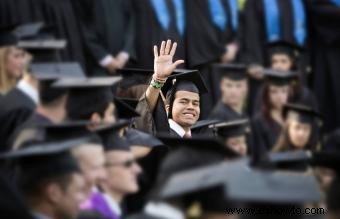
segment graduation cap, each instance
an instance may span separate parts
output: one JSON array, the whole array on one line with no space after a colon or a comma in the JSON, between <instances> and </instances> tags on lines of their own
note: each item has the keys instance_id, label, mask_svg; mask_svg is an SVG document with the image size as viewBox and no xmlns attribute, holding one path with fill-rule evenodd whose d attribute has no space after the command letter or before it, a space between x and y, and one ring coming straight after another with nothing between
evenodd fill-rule
<instances>
[{"instance_id":1,"label":"graduation cap","mask_svg":"<svg viewBox=\"0 0 340 219\"><path fill-rule=\"evenodd\" d=\"M101 138L103 142L103 144L105 151L117 150L126 151L130 151L130 145L125 137L120 136L118 132L123 128L127 127L129 125L129 121L125 120L121 120L116 123L112 123L112 124L97 128L95 131Z\"/></svg>"},{"instance_id":2,"label":"graduation cap","mask_svg":"<svg viewBox=\"0 0 340 219\"><path fill-rule=\"evenodd\" d=\"M28 23L20 25L15 28L13 32L19 39L28 39L33 38L37 36L39 32L41 32L44 28L45 27L44 22L36 22L32 23Z\"/></svg>"},{"instance_id":3,"label":"graduation cap","mask_svg":"<svg viewBox=\"0 0 340 219\"><path fill-rule=\"evenodd\" d=\"M202 94L208 93L208 89L201 75L198 70L193 70L177 69L169 76L166 82L162 88L162 92L167 96L168 96L170 91L171 91L171 95L173 95L178 91L187 91Z\"/></svg>"},{"instance_id":4,"label":"graduation cap","mask_svg":"<svg viewBox=\"0 0 340 219\"><path fill-rule=\"evenodd\" d=\"M321 115L313 109L307 106L299 104L295 104L289 103L285 105L283 109L283 116L286 120L290 118L297 120L302 123L314 123L312 122L319 120L317 119L321 119Z\"/></svg>"},{"instance_id":5,"label":"graduation cap","mask_svg":"<svg viewBox=\"0 0 340 219\"><path fill-rule=\"evenodd\" d=\"M217 139L208 137L183 138L179 138L162 135L161 135L156 136L166 145L172 148L179 149L177 148L187 147L200 151L204 152L205 151L210 151L222 154L231 158L235 157L239 157L237 153L231 149L225 146L222 142Z\"/></svg>"},{"instance_id":6,"label":"graduation cap","mask_svg":"<svg viewBox=\"0 0 340 219\"><path fill-rule=\"evenodd\" d=\"M122 79L119 75L114 77L102 77L80 78L69 78L61 79L55 82L52 86L58 88L69 88L69 96L67 106L68 115L70 119L77 120L84 120L89 119L89 116L96 112L98 112L106 109L113 100L113 95L111 87Z\"/></svg>"},{"instance_id":7,"label":"graduation cap","mask_svg":"<svg viewBox=\"0 0 340 219\"><path fill-rule=\"evenodd\" d=\"M247 69L246 65L242 64L214 64L213 67L214 71L222 77L226 77L232 80L243 80L247 78Z\"/></svg>"},{"instance_id":8,"label":"graduation cap","mask_svg":"<svg viewBox=\"0 0 340 219\"><path fill-rule=\"evenodd\" d=\"M270 69L264 69L264 76L266 81L271 84L278 86L283 86L291 84L291 82L296 81L298 78L298 74L295 72L289 71L285 71Z\"/></svg>"},{"instance_id":9,"label":"graduation cap","mask_svg":"<svg viewBox=\"0 0 340 219\"><path fill-rule=\"evenodd\" d=\"M197 130L203 128L209 128L210 126L215 124L221 122L220 120L210 120L206 119L208 120L200 120L195 123L191 128L191 130Z\"/></svg>"},{"instance_id":10,"label":"graduation cap","mask_svg":"<svg viewBox=\"0 0 340 219\"><path fill-rule=\"evenodd\" d=\"M153 69L146 69L128 68L125 68L117 70L117 73L121 75L123 78L119 85L120 85L120 88L125 89L135 85L148 85L150 81L152 75L154 71Z\"/></svg>"},{"instance_id":11,"label":"graduation cap","mask_svg":"<svg viewBox=\"0 0 340 219\"><path fill-rule=\"evenodd\" d=\"M308 169L310 162L312 158L312 153L309 151L289 151L287 152L270 153L268 157L269 158L269 162L272 164L275 169L285 170L296 171L304 171Z\"/></svg>"},{"instance_id":12,"label":"graduation cap","mask_svg":"<svg viewBox=\"0 0 340 219\"><path fill-rule=\"evenodd\" d=\"M118 99L131 107L131 108L136 109L139 102L139 101L138 99L128 98L118 98Z\"/></svg>"},{"instance_id":13,"label":"graduation cap","mask_svg":"<svg viewBox=\"0 0 340 219\"><path fill-rule=\"evenodd\" d=\"M282 40L277 40L279 41L273 41L266 44L267 51L269 56L270 57L275 54L286 54L291 57L294 58L298 57L304 50L304 48L298 45L297 44Z\"/></svg>"},{"instance_id":14,"label":"graduation cap","mask_svg":"<svg viewBox=\"0 0 340 219\"><path fill-rule=\"evenodd\" d=\"M116 97L115 96L113 101L116 107L116 110L118 118L123 119L130 119L135 117L139 117L141 115L135 110L135 106L134 108L132 107L127 103L123 100L119 98Z\"/></svg>"},{"instance_id":15,"label":"graduation cap","mask_svg":"<svg viewBox=\"0 0 340 219\"><path fill-rule=\"evenodd\" d=\"M16 46L18 42L18 38L16 36L13 32L14 28L15 30L15 25L9 25L11 26L1 27L0 28L0 47L9 46Z\"/></svg>"},{"instance_id":16,"label":"graduation cap","mask_svg":"<svg viewBox=\"0 0 340 219\"><path fill-rule=\"evenodd\" d=\"M62 141L73 138L85 138L86 136L88 142L95 143L100 143L100 139L93 133L86 128L94 123L87 121L67 121L57 124L36 124L24 128L17 137L13 145L13 148L20 148L33 143L44 142L53 142Z\"/></svg>"},{"instance_id":17,"label":"graduation cap","mask_svg":"<svg viewBox=\"0 0 340 219\"><path fill-rule=\"evenodd\" d=\"M88 138L76 138L71 140L52 142L42 142L34 144L30 144L17 150L6 153L0 155L0 159L11 160L19 169L19 175L29 175L29 178L35 182L52 177L68 174L75 172L80 172L77 160L73 157L70 151L73 148L87 142ZM18 182L21 183L21 180L19 176Z\"/></svg>"},{"instance_id":18,"label":"graduation cap","mask_svg":"<svg viewBox=\"0 0 340 219\"><path fill-rule=\"evenodd\" d=\"M227 138L245 135L250 132L249 123L248 119L239 119L241 120L236 120L228 122L222 122L213 124L209 126L210 128L214 130L215 135L218 136L225 138Z\"/></svg>"},{"instance_id":19,"label":"graduation cap","mask_svg":"<svg viewBox=\"0 0 340 219\"><path fill-rule=\"evenodd\" d=\"M263 171L249 168L243 160L240 161L220 163L179 173L172 176L159 191L158 197L162 199L168 199L178 196L182 196L189 193L198 192L203 189L224 185L225 189L225 196L229 199L244 202L263 202L283 204L317 202L321 197L318 184L314 176L310 175L294 174L286 172L274 171Z\"/></svg>"},{"instance_id":20,"label":"graduation cap","mask_svg":"<svg viewBox=\"0 0 340 219\"><path fill-rule=\"evenodd\" d=\"M126 134L126 137L132 147L133 145L138 146L142 146L152 148L164 145L162 141L161 141L157 138L149 134L143 132L136 129L129 129Z\"/></svg>"},{"instance_id":21,"label":"graduation cap","mask_svg":"<svg viewBox=\"0 0 340 219\"><path fill-rule=\"evenodd\" d=\"M67 92L67 89L53 87L52 84L55 80L62 78L71 78L76 77L85 78L84 74L79 64L77 63L61 63L51 62L45 63L37 62L30 65L30 71L40 82L39 93L41 102L46 103L51 102L63 95Z\"/></svg>"}]
</instances>

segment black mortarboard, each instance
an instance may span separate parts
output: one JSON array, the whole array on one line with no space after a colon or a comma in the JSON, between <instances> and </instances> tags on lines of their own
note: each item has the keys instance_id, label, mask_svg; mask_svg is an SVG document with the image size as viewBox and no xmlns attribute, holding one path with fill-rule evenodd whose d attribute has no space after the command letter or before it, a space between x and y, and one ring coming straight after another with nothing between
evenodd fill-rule
<instances>
[{"instance_id":1,"label":"black mortarboard","mask_svg":"<svg viewBox=\"0 0 340 219\"><path fill-rule=\"evenodd\" d=\"M125 68L123 69L117 70L117 73L121 75L123 78L119 85L121 89L126 89L132 86L137 85L148 85L151 79L151 77L154 71L153 69L145 69L129 68Z\"/></svg>"},{"instance_id":2,"label":"black mortarboard","mask_svg":"<svg viewBox=\"0 0 340 219\"><path fill-rule=\"evenodd\" d=\"M225 162L197 169L179 173L173 176L164 186L159 193L159 198L169 198L182 195L191 192L196 192L203 189L225 184L225 192L228 199L245 202L259 202L278 203L282 204L287 203L299 203L316 202L320 200L321 196L317 182L313 175L294 174L286 172L272 171L263 171L249 168L243 160L234 162Z\"/></svg>"},{"instance_id":3,"label":"black mortarboard","mask_svg":"<svg viewBox=\"0 0 340 219\"><path fill-rule=\"evenodd\" d=\"M205 151L211 151L219 153L229 157L238 157L237 153L227 147L221 142L218 139L206 137L184 138L178 138L166 136L162 136L161 135L157 136L164 144L172 148L176 148L187 147L200 151L204 152Z\"/></svg>"},{"instance_id":4,"label":"black mortarboard","mask_svg":"<svg viewBox=\"0 0 340 219\"><path fill-rule=\"evenodd\" d=\"M227 138L239 136L248 134L250 132L249 123L248 119L242 119L238 120L235 120L233 121L216 123L209 126L214 130L215 135L220 137Z\"/></svg>"},{"instance_id":5,"label":"black mortarboard","mask_svg":"<svg viewBox=\"0 0 340 219\"><path fill-rule=\"evenodd\" d=\"M173 72L168 78L162 89L163 94L168 95L169 90L173 94L174 94L178 91L182 90L196 93L203 94L208 92L208 89L201 75L198 70L190 70L178 69Z\"/></svg>"},{"instance_id":6,"label":"black mortarboard","mask_svg":"<svg viewBox=\"0 0 340 219\"><path fill-rule=\"evenodd\" d=\"M292 58L295 58L299 56L304 50L304 48L298 45L287 41L279 40L277 41L275 41L267 43L266 46L267 52L269 57L270 57L275 54L286 54Z\"/></svg>"},{"instance_id":7,"label":"black mortarboard","mask_svg":"<svg viewBox=\"0 0 340 219\"><path fill-rule=\"evenodd\" d=\"M215 64L213 67L215 73L220 75L220 77L226 77L232 80L242 80L247 78L247 69L246 65L242 64Z\"/></svg>"},{"instance_id":8,"label":"black mortarboard","mask_svg":"<svg viewBox=\"0 0 340 219\"><path fill-rule=\"evenodd\" d=\"M50 102L65 94L67 91L67 89L50 87L55 80L62 78L85 77L84 73L78 63L55 63L49 62L51 63L34 63L30 66L30 70L33 75L40 81L39 93L41 101L44 103Z\"/></svg>"},{"instance_id":9,"label":"black mortarboard","mask_svg":"<svg viewBox=\"0 0 340 219\"><path fill-rule=\"evenodd\" d=\"M16 46L18 42L18 38L16 36L13 32L15 25L10 25L12 26L0 27L0 47L9 46Z\"/></svg>"},{"instance_id":10,"label":"black mortarboard","mask_svg":"<svg viewBox=\"0 0 340 219\"><path fill-rule=\"evenodd\" d=\"M139 117L140 115L139 113L135 111L135 108L133 108L128 104L124 101L119 98L115 97L114 98L113 102L114 102L116 108L116 112L119 119L130 119L135 117Z\"/></svg>"},{"instance_id":11,"label":"black mortarboard","mask_svg":"<svg viewBox=\"0 0 340 219\"><path fill-rule=\"evenodd\" d=\"M84 120L88 119L94 113L104 112L108 106L113 100L113 94L111 88L113 85L121 80L121 77L103 77L81 78L76 78L62 79L54 83L52 87L61 88L69 88L69 96L67 106L68 115L70 119L77 120Z\"/></svg>"},{"instance_id":12,"label":"black mortarboard","mask_svg":"<svg viewBox=\"0 0 340 219\"><path fill-rule=\"evenodd\" d=\"M285 105L283 109L283 116L285 119L292 118L302 123L313 123L319 119L321 119L321 115L313 109L307 106L299 104L295 104L289 103Z\"/></svg>"},{"instance_id":13,"label":"black mortarboard","mask_svg":"<svg viewBox=\"0 0 340 219\"><path fill-rule=\"evenodd\" d=\"M35 180L39 182L39 180L51 177L67 174L74 172L79 172L79 167L77 161L72 155L70 151L71 149L84 143L88 141L88 138L77 138L64 141L50 142L42 142L35 144L29 144L24 146L19 149L0 155L0 159L8 159L12 161L19 166L20 171L25 174L34 175Z\"/></svg>"},{"instance_id":14,"label":"black mortarboard","mask_svg":"<svg viewBox=\"0 0 340 219\"><path fill-rule=\"evenodd\" d=\"M290 85L291 83L292 82L297 80L298 79L298 75L296 72L288 71L283 71L271 69L264 69L264 76L266 81L270 84L272 84L278 86Z\"/></svg>"},{"instance_id":15,"label":"black mortarboard","mask_svg":"<svg viewBox=\"0 0 340 219\"><path fill-rule=\"evenodd\" d=\"M103 144L105 151L117 150L126 151L130 151L130 145L125 137L120 136L118 132L123 128L128 126L129 122L126 120L121 120L116 123L114 123L98 128L95 130L101 138L103 142Z\"/></svg>"},{"instance_id":16,"label":"black mortarboard","mask_svg":"<svg viewBox=\"0 0 340 219\"><path fill-rule=\"evenodd\" d=\"M35 63L31 64L30 69L33 75L39 80L54 80L64 78L85 78L85 75L79 63L73 62L46 62L42 63Z\"/></svg>"},{"instance_id":17,"label":"black mortarboard","mask_svg":"<svg viewBox=\"0 0 340 219\"><path fill-rule=\"evenodd\" d=\"M38 33L42 31L44 28L45 27L44 22L35 22L33 23L28 23L17 26L13 32L20 40L33 38L36 37L37 37Z\"/></svg>"},{"instance_id":18,"label":"black mortarboard","mask_svg":"<svg viewBox=\"0 0 340 219\"><path fill-rule=\"evenodd\" d=\"M191 130L194 130L204 128L209 128L209 126L210 126L217 123L222 122L219 120L200 120L196 122L191 128Z\"/></svg>"},{"instance_id":19,"label":"black mortarboard","mask_svg":"<svg viewBox=\"0 0 340 219\"><path fill-rule=\"evenodd\" d=\"M164 145L159 139L149 134L143 132L136 129L129 129L126 134L126 137L128 141L131 146L142 146L152 148Z\"/></svg>"},{"instance_id":20,"label":"black mortarboard","mask_svg":"<svg viewBox=\"0 0 340 219\"><path fill-rule=\"evenodd\" d=\"M138 99L126 98L118 98L119 100L125 103L131 107L131 108L136 109L139 102L139 101Z\"/></svg>"},{"instance_id":21,"label":"black mortarboard","mask_svg":"<svg viewBox=\"0 0 340 219\"><path fill-rule=\"evenodd\" d=\"M290 151L286 152L270 153L268 157L269 158L269 162L272 164L275 169L285 170L298 171L303 171L307 170L310 163L311 157L312 159L312 153L309 151L304 151L306 150L302 151Z\"/></svg>"}]
</instances>

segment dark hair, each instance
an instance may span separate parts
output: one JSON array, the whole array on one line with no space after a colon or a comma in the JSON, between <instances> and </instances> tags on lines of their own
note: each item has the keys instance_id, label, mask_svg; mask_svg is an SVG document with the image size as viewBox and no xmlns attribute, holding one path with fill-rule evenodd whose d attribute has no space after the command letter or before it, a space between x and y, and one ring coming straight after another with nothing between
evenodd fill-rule
<instances>
[{"instance_id":1,"label":"dark hair","mask_svg":"<svg viewBox=\"0 0 340 219\"><path fill-rule=\"evenodd\" d=\"M278 139L277 144L273 147L273 151L277 152L286 151L294 149L292 143L291 143L288 131L289 127L289 121L286 121L286 122ZM318 145L318 140L317 125L318 124L314 123L310 125L312 130L308 141L304 148L306 150L310 150L314 151L317 149Z\"/></svg>"},{"instance_id":2,"label":"dark hair","mask_svg":"<svg viewBox=\"0 0 340 219\"><path fill-rule=\"evenodd\" d=\"M63 175L57 176L53 176L40 180L36 179L36 174L30 174L29 172L25 172L18 170L17 169L16 179L18 186L18 187L22 193L26 198L32 198L39 197L41 194L44 187L51 183L57 183L64 192L67 188L72 180L73 176L74 173L71 173Z\"/></svg>"},{"instance_id":3,"label":"dark hair","mask_svg":"<svg viewBox=\"0 0 340 219\"><path fill-rule=\"evenodd\" d=\"M52 105L57 104L60 102L61 98L67 94L67 89L55 88L51 88L51 86L52 82L48 81L46 82L40 82L39 85L39 99L41 104L44 105Z\"/></svg>"},{"instance_id":4,"label":"dark hair","mask_svg":"<svg viewBox=\"0 0 340 219\"><path fill-rule=\"evenodd\" d=\"M82 91L71 91L66 105L67 115L69 119L78 120L89 120L93 113L98 113L102 117L104 116L105 112L109 105L113 100L113 96L112 91L108 88L97 88L99 89L88 91L90 92Z\"/></svg>"}]
</instances>

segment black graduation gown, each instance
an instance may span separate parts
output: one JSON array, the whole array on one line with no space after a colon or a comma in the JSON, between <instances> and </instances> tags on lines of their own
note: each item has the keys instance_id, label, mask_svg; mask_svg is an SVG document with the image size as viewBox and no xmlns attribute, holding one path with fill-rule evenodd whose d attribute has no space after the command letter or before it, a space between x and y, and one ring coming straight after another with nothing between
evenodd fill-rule
<instances>
[{"instance_id":1,"label":"black graduation gown","mask_svg":"<svg viewBox=\"0 0 340 219\"><path fill-rule=\"evenodd\" d=\"M340 8L335 5L329 0L318 0L316 1L308 1L310 17L312 18L311 22L311 36L313 37L312 42L313 49L312 66L314 71L313 80L313 89L316 95L319 105L320 110L323 115L324 125L323 124L324 131L329 132L340 126L340 100L338 95L340 94L339 62L340 58L340 31L338 27L340 20Z\"/></svg>"},{"instance_id":2,"label":"black graduation gown","mask_svg":"<svg viewBox=\"0 0 340 219\"><path fill-rule=\"evenodd\" d=\"M162 40L170 39L174 42L178 42L178 45L174 59L175 60L181 59L186 60L186 56L185 31L182 36L179 32L177 26L176 9L174 5L172 0L166 0L166 6L167 6L170 18L170 22L168 30L163 29L158 19L155 11L150 1L151 0L132 0L133 4L134 11L136 23L135 37L136 53L137 62L135 63L136 67L141 68L149 68L153 69L154 56L153 53L153 46L156 45L160 46ZM186 67L183 65L179 67Z\"/></svg>"},{"instance_id":3,"label":"black graduation gown","mask_svg":"<svg viewBox=\"0 0 340 219\"><path fill-rule=\"evenodd\" d=\"M252 130L252 134L254 145L254 150L261 150L270 151L276 143L280 134L282 129L280 125L276 122L273 120L266 119L262 113L258 113L252 120L252 125L251 123Z\"/></svg>"},{"instance_id":4,"label":"black graduation gown","mask_svg":"<svg viewBox=\"0 0 340 219\"><path fill-rule=\"evenodd\" d=\"M14 88L5 95L0 102L0 124L1 122L0 131L0 138L3 146L5 145L9 138L17 128L23 124L32 114L36 106L35 102L28 96L19 89L18 88ZM3 151L9 150L9 147L2 147L0 150Z\"/></svg>"},{"instance_id":5,"label":"black graduation gown","mask_svg":"<svg viewBox=\"0 0 340 219\"><path fill-rule=\"evenodd\" d=\"M244 119L248 117L243 113L241 114L233 110L233 109L226 105L221 102L218 102L210 114L209 118L223 121L229 121L239 119Z\"/></svg>"},{"instance_id":6,"label":"black graduation gown","mask_svg":"<svg viewBox=\"0 0 340 219\"><path fill-rule=\"evenodd\" d=\"M82 35L85 42L86 52L88 57L87 61L89 73L91 75L105 75L107 74L106 70L99 65L101 60L108 55L116 56L119 52L124 51L130 55L130 59L135 59L134 34L134 20L132 11L131 0L74 0L77 17L80 19ZM144 29L147 25L143 27Z\"/></svg>"},{"instance_id":7,"label":"black graduation gown","mask_svg":"<svg viewBox=\"0 0 340 219\"><path fill-rule=\"evenodd\" d=\"M135 214L127 217L124 219L163 219L165 218L157 217L143 212L141 213Z\"/></svg>"},{"instance_id":8,"label":"black graduation gown","mask_svg":"<svg viewBox=\"0 0 340 219\"><path fill-rule=\"evenodd\" d=\"M76 16L72 2L74 0L60 0L56 1L44 0L39 0L41 13L43 14L43 20L47 26L51 26L53 29L53 33L57 39L67 39L67 47L60 52L60 57L62 61L66 61L79 62L84 69L85 65L84 49L83 44L78 17Z\"/></svg>"}]
</instances>

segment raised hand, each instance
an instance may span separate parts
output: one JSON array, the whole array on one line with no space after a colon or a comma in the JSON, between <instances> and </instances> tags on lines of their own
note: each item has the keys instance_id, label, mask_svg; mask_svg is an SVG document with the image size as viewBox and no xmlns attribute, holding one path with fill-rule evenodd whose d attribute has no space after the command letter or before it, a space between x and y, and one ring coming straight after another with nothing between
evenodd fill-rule
<instances>
[{"instance_id":1,"label":"raised hand","mask_svg":"<svg viewBox=\"0 0 340 219\"><path fill-rule=\"evenodd\" d=\"M173 57L176 51L177 45L175 41L172 45L171 40L167 40L167 42L163 41L162 40L161 46L159 52L158 51L158 47L154 45L154 68L155 76L159 79L164 80L175 70L177 66L185 62L183 61L185 60L178 60L173 63Z\"/></svg>"}]
</instances>

